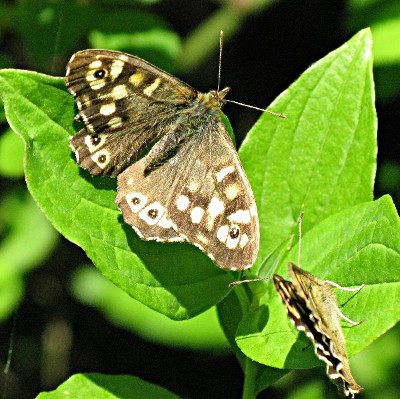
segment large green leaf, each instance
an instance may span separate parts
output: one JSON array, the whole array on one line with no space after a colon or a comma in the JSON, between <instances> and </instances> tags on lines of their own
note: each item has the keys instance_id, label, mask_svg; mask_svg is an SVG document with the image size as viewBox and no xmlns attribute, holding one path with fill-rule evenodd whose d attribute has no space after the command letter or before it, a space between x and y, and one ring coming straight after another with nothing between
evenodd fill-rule
<instances>
[{"instance_id":1,"label":"large green leaf","mask_svg":"<svg viewBox=\"0 0 400 399\"><path fill-rule=\"evenodd\" d=\"M336 290L339 304L346 303L341 310L351 319L364 321L360 326L343 328L349 356L356 354L397 323L400 318L400 309L398 302L400 295L400 223L395 207L388 195L376 201L360 204L333 215L317 225L303 236L301 258L302 268L323 279L334 281L343 286L352 286L367 285L356 295ZM298 341L298 332L289 322L286 312L271 284L267 287L269 297L268 306L262 305L251 311L242 319L237 332L237 343L246 355L260 363L279 368L307 368L320 364L303 333ZM296 263L298 250L296 245L283 261L278 273L287 276L287 264L289 260Z\"/></svg>"},{"instance_id":2,"label":"large green leaf","mask_svg":"<svg viewBox=\"0 0 400 399\"><path fill-rule=\"evenodd\" d=\"M272 104L270 108L286 115L287 119L272 118L267 114L263 115L250 132L242 146L240 152L256 197L261 227L261 244L259 260L265 259L296 230L298 216L303 206L307 215L303 225L306 231L329 215L356 204L372 199L376 165L376 116L375 112L372 74L371 39L370 32L366 30L359 33L348 42L313 65Z\"/></svg>"},{"instance_id":3,"label":"large green leaf","mask_svg":"<svg viewBox=\"0 0 400 399\"><path fill-rule=\"evenodd\" d=\"M208 257L191 245L181 243L165 244L140 240L130 226L125 225L114 201L116 186L115 178L93 178L78 167L68 143L70 135L76 133L73 124L75 111L73 98L67 93L63 79L51 77L28 71L2 70L0 74L1 94L9 124L23 139L26 147L25 162L25 173L29 190L53 225L67 238L81 246L102 273L131 296L150 307L174 319L185 319L201 312L218 302L227 294L230 278L227 273L215 267Z\"/></svg>"},{"instance_id":4,"label":"large green leaf","mask_svg":"<svg viewBox=\"0 0 400 399\"><path fill-rule=\"evenodd\" d=\"M270 108L286 115L286 120L273 119L264 114L248 135L241 149L240 154L255 193L261 223L261 246L258 264L252 271L266 277L277 271L287 276L287 261L298 262L298 248L295 244L289 254L286 249L290 235L297 241L298 219L301 210L305 211L301 267L320 277L335 281L344 286L352 286L365 283L365 289L349 302L344 311L351 318L364 320L364 325L344 330L350 356L360 351L395 324L400 319L400 312L394 305L399 296L400 266L399 248L400 230L398 216L389 196L372 203L377 151L376 138L377 126L372 75L371 36L369 30L357 34L348 42L313 65L272 104ZM264 366L283 369L312 367L320 363L314 354L306 338L292 327L271 281L248 284L243 295L243 287L234 288L239 301L232 300L231 295L218 305L221 322L225 331L232 332L236 322L236 343L247 357L238 356L244 369L253 368L253 392L258 392L273 382L272 371ZM231 309L224 304L228 299L230 304L237 303L234 318ZM339 294L340 303L349 296ZM256 367L254 361L261 363Z\"/></svg>"}]
</instances>

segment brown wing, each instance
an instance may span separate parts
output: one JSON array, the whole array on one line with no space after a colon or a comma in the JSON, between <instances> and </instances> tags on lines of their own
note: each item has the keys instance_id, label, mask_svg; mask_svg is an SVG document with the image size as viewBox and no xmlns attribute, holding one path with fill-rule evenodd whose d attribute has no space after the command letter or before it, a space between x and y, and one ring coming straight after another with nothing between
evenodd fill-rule
<instances>
[{"instance_id":1,"label":"brown wing","mask_svg":"<svg viewBox=\"0 0 400 399\"><path fill-rule=\"evenodd\" d=\"M186 122L176 127L175 131L158 142L148 155L130 167L118 176L118 190L116 201L122 211L125 221L133 226L140 236L145 240L173 241L178 236L194 244L206 253L220 267L233 270L249 268L256 260L259 242L258 220L255 203L251 188L232 143L222 122L215 116L199 126L198 132L193 125L187 130ZM158 163L154 160L162 158L162 162Z\"/></svg>"},{"instance_id":2,"label":"brown wing","mask_svg":"<svg viewBox=\"0 0 400 399\"><path fill-rule=\"evenodd\" d=\"M72 138L70 144L74 150L80 166L90 171L93 175L104 174L116 176L137 158L147 147L169 132L175 122L177 111L187 108L198 93L188 85L139 58L120 52L104 50L84 50L74 54L67 67L66 82L68 90L74 95L79 111L78 117L86 126Z\"/></svg>"}]
</instances>

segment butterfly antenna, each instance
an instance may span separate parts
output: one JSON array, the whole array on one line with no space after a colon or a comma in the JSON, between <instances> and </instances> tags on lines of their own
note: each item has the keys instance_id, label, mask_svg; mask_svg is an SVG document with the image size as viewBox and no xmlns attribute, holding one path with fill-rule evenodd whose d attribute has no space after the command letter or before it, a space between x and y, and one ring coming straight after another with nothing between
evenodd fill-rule
<instances>
[{"instance_id":1,"label":"butterfly antenna","mask_svg":"<svg viewBox=\"0 0 400 399\"><path fill-rule=\"evenodd\" d=\"M227 99L225 99L225 102L229 102L238 105L248 108L263 112L266 112L273 115L283 119L286 119L287 117L285 115L265 109L258 107L235 101Z\"/></svg>"},{"instance_id":2,"label":"butterfly antenna","mask_svg":"<svg viewBox=\"0 0 400 399\"><path fill-rule=\"evenodd\" d=\"M298 266L301 267L301 254L302 236L302 223L304 215L304 211L301 211L299 217L298 222L299 234L298 259Z\"/></svg>"},{"instance_id":3,"label":"butterfly antenna","mask_svg":"<svg viewBox=\"0 0 400 399\"><path fill-rule=\"evenodd\" d=\"M218 75L217 89L217 93L219 93L220 87L221 76L222 60L223 39L224 37L224 35L222 29L220 32L220 43L219 56Z\"/></svg>"},{"instance_id":4,"label":"butterfly antenna","mask_svg":"<svg viewBox=\"0 0 400 399\"><path fill-rule=\"evenodd\" d=\"M223 101L228 102L245 107L259 111L264 112L271 114L280 118L286 119L286 116L282 114L278 113L265 109L239 102L231 100L226 99ZM220 89L221 76L222 62L222 54L223 48L224 34L222 30L220 32L220 46L219 57L218 76L217 93L219 93Z\"/></svg>"}]
</instances>

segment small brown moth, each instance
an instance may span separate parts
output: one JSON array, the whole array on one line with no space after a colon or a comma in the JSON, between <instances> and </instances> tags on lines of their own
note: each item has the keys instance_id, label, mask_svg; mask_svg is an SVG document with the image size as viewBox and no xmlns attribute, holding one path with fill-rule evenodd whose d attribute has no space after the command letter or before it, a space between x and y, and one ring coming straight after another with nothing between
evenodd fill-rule
<instances>
[{"instance_id":1,"label":"small brown moth","mask_svg":"<svg viewBox=\"0 0 400 399\"><path fill-rule=\"evenodd\" d=\"M321 279L303 270L292 263L288 263L288 271L291 281L286 281L281 276L274 274L273 279L277 291L280 296L290 318L298 330L303 331L313 343L317 357L327 364L327 376L340 387L342 384L344 396L352 398L363 389L354 379L351 373L349 362L345 346L345 341L342 331L339 318L342 318L354 325L361 324L348 319L339 309L334 292L332 291L331 286L347 291L358 291L365 285L355 288L344 288L333 282Z\"/></svg>"}]
</instances>

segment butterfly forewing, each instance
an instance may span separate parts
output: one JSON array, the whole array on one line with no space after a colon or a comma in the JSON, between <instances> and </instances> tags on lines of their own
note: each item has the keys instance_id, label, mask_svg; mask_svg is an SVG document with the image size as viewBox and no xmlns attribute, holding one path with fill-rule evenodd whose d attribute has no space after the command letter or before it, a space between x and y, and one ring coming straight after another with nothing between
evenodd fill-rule
<instances>
[{"instance_id":1,"label":"butterfly forewing","mask_svg":"<svg viewBox=\"0 0 400 399\"><path fill-rule=\"evenodd\" d=\"M196 97L196 91L189 86L142 60L122 53L103 50L85 50L74 54L70 61L67 70L67 88L74 96L78 106L80 119L85 123L85 128L72 138L71 145L75 151L80 166L89 170L93 175L104 174L116 176L128 166L151 144L170 131L175 122L177 109L186 109ZM149 118L149 115L156 115L156 118Z\"/></svg>"},{"instance_id":2,"label":"butterfly forewing","mask_svg":"<svg viewBox=\"0 0 400 399\"><path fill-rule=\"evenodd\" d=\"M234 147L220 118L220 112L227 89L220 92L212 91L206 94L201 93L176 78L140 59L123 53L104 50L85 50L74 54L67 67L67 87L76 99L79 111L78 117L86 126L72 138L70 143L75 152L79 165L94 175L105 174L118 177L118 191L116 201L120 207L125 221L130 224L144 240L177 241L187 240L202 249L221 267L229 269L243 269L249 267L255 262L259 244L258 219L253 194ZM146 148L151 148L147 156L138 160Z\"/></svg>"}]
</instances>

